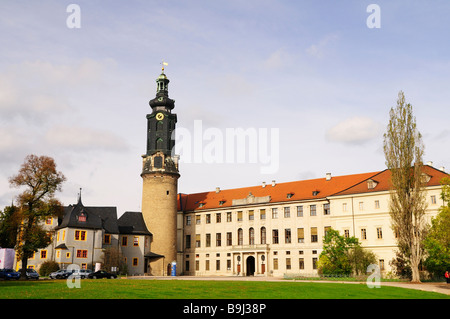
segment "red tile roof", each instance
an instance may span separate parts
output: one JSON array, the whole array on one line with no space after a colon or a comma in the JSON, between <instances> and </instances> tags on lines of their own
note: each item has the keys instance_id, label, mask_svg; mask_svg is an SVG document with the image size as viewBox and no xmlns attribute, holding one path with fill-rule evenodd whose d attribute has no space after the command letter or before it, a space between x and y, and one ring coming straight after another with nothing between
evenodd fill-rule
<instances>
[{"instance_id":1,"label":"red tile roof","mask_svg":"<svg viewBox=\"0 0 450 319\"><path fill-rule=\"evenodd\" d=\"M289 202L303 200L322 199L334 195L343 195L384 191L389 190L390 185L390 170L383 170L385 171L339 176L333 176L330 181L324 178L281 183L277 183L274 187L270 182L265 187L257 186L223 190L190 194L178 194L178 209L185 212L192 211L201 211L210 209L232 207L233 200L237 200L247 198L250 194L256 197L263 197L270 196L270 203L283 202ZM431 177L428 186L432 186L439 185L440 180L444 177L449 177L449 175L430 166L424 165L424 172ZM376 185L373 189L369 189L367 183L369 179L373 180Z\"/></svg>"}]
</instances>

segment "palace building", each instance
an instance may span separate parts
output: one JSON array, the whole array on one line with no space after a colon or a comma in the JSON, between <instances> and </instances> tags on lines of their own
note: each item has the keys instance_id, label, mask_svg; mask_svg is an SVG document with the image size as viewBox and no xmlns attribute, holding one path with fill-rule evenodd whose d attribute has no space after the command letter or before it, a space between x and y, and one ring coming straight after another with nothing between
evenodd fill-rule
<instances>
[{"instance_id":1,"label":"palace building","mask_svg":"<svg viewBox=\"0 0 450 319\"><path fill-rule=\"evenodd\" d=\"M317 262L322 249L322 241L328 229L333 228L345 236L356 236L365 248L372 250L376 255L382 272L390 271L389 261L394 258L396 247L395 235L390 227L389 204L390 170L360 174L337 176L327 174L323 178L283 183L264 183L258 186L224 190L217 188L213 191L193 194L177 194L177 184L179 176L178 156L171 154L175 142L171 138L177 119L173 113L174 101L168 97L168 79L163 70L157 81L157 96L149 102L153 112L147 115L147 151L143 158L142 178L143 182L142 212L146 225L152 233L152 252L165 258L153 259L150 264L149 275L168 275L172 265L176 263L176 275L221 275L225 276L242 275L281 276L288 274L317 274ZM423 177L427 183L426 189L428 202L426 216L429 223L440 207L441 179L449 174L425 164Z\"/></svg>"}]
</instances>

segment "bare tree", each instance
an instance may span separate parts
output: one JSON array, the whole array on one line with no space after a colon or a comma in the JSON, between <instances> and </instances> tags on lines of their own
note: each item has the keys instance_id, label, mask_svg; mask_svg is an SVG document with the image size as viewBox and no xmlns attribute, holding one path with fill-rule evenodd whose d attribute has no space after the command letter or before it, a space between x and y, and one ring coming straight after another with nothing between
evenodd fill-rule
<instances>
[{"instance_id":1,"label":"bare tree","mask_svg":"<svg viewBox=\"0 0 450 319\"><path fill-rule=\"evenodd\" d=\"M54 197L55 191L61 191L61 185L66 179L62 173L56 170L56 165L53 158L45 156L28 155L21 167L18 174L9 179L11 187L25 187L25 189L17 198L17 203L19 208L20 224L18 231L18 236L16 246L16 250L18 257L22 262L22 278L25 278L25 274L28 258L31 258L38 249L47 247L51 241L51 235L41 225L47 218L59 216L63 213L63 209L62 204Z\"/></svg>"},{"instance_id":2,"label":"bare tree","mask_svg":"<svg viewBox=\"0 0 450 319\"><path fill-rule=\"evenodd\" d=\"M400 91L398 95L397 106L390 109L390 120L384 138L384 149L386 164L391 173L390 212L392 227L397 236L398 246L405 251L411 265L412 277L412 282L420 282L419 267L422 256L422 242L424 238L427 224L424 218L426 206L424 190L426 183L422 170L423 166L422 159L424 151L421 134L417 130L416 123L411 104L405 102L404 92Z\"/></svg>"}]
</instances>

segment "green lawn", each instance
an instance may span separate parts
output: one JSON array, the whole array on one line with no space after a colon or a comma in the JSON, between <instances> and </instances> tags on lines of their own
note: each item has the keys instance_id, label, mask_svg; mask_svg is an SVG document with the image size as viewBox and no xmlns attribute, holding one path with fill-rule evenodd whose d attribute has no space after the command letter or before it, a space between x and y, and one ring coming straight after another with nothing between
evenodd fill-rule
<instances>
[{"instance_id":1,"label":"green lawn","mask_svg":"<svg viewBox=\"0 0 450 319\"><path fill-rule=\"evenodd\" d=\"M111 280L103 279L101 280L81 280L81 288L68 288L65 280L13 281L0 281L0 299L31 299L35 298L42 299L237 299L306 299L310 298L319 299L325 298L332 299L364 299L369 298L392 299L401 299L450 298L447 295L410 289L383 286L379 288L370 289L364 284L323 283L293 282L219 281L158 280L141 280L121 279Z\"/></svg>"}]
</instances>

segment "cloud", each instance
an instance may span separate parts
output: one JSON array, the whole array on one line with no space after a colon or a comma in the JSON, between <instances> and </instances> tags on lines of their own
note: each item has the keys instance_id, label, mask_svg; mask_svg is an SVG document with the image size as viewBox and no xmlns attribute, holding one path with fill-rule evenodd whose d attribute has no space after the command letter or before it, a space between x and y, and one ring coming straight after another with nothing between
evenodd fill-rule
<instances>
[{"instance_id":1,"label":"cloud","mask_svg":"<svg viewBox=\"0 0 450 319\"><path fill-rule=\"evenodd\" d=\"M306 53L311 56L317 58L321 58L325 56L326 52L330 50L330 46L336 42L338 38L339 38L337 34L333 33L328 35L327 35L321 39L318 43L314 44L313 44L306 49Z\"/></svg>"},{"instance_id":2,"label":"cloud","mask_svg":"<svg viewBox=\"0 0 450 319\"><path fill-rule=\"evenodd\" d=\"M111 151L115 152L128 150L129 147L125 140L118 136L107 131L78 126L67 126L59 125L48 130L45 135L45 140L49 145L51 147L73 151L75 152L80 151L96 151L100 150L105 151Z\"/></svg>"},{"instance_id":3,"label":"cloud","mask_svg":"<svg viewBox=\"0 0 450 319\"><path fill-rule=\"evenodd\" d=\"M380 136L382 127L381 124L367 117L353 117L345 120L339 123L333 127L328 130L326 134L326 138L328 141L346 144L355 145L361 145L375 138Z\"/></svg>"}]
</instances>

